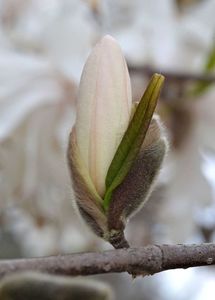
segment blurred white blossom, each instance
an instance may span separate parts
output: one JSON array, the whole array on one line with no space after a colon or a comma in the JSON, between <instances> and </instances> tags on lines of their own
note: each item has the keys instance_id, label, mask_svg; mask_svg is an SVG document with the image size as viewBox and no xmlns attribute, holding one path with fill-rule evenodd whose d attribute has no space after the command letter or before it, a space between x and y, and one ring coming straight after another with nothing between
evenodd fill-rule
<instances>
[{"instance_id":1,"label":"blurred white blossom","mask_svg":"<svg viewBox=\"0 0 215 300\"><path fill-rule=\"evenodd\" d=\"M80 222L75 215L71 200L72 196L70 181L67 170L66 156L67 140L70 128L75 116L75 102L76 86L83 63L94 41L96 33L88 6L80 1L16 1L1 1L0 59L0 179L1 193L0 202L1 212L6 212L4 218L5 224L11 228L22 241L25 253L37 255L48 254L68 248L76 233L82 241L86 227L78 225L77 233L71 231L71 236L66 238L63 234L64 230ZM72 249L81 250L77 238L72 243ZM10 212L11 206L20 212L15 219ZM83 245L91 245L86 237ZM76 10L75 18L71 17ZM22 226L17 225L22 221Z\"/></svg>"}]
</instances>

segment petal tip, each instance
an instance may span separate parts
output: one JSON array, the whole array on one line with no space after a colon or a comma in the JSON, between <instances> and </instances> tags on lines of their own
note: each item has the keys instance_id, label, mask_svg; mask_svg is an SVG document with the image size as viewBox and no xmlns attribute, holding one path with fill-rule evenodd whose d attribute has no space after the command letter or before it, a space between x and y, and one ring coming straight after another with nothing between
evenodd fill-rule
<instances>
[{"instance_id":1,"label":"petal tip","mask_svg":"<svg viewBox=\"0 0 215 300\"><path fill-rule=\"evenodd\" d=\"M103 43L107 45L111 44L111 45L115 44L119 46L117 41L115 40L117 39L113 39L115 38L110 35L108 34L104 36L103 37L101 40L102 45Z\"/></svg>"}]
</instances>

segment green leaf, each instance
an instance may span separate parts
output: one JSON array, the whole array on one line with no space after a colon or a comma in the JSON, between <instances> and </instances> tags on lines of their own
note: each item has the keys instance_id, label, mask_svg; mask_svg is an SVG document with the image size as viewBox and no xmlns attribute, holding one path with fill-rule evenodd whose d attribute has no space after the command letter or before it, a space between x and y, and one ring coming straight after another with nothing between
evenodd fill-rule
<instances>
[{"instance_id":1,"label":"green leaf","mask_svg":"<svg viewBox=\"0 0 215 300\"><path fill-rule=\"evenodd\" d=\"M117 186L122 183L125 177L128 173L131 167L133 162L137 156L143 143L144 139L154 112L160 92L162 86L164 81L164 77L158 74L154 74L151 79L147 87L145 92L140 101L136 109L132 119L125 133L112 161L106 176L106 191L103 204L105 210L107 210L109 206L111 199L112 193Z\"/></svg>"},{"instance_id":2,"label":"green leaf","mask_svg":"<svg viewBox=\"0 0 215 300\"><path fill-rule=\"evenodd\" d=\"M212 82L201 81L197 83L189 93L190 96L198 96L204 93L209 88L215 83ZM214 70L215 66L215 46L214 44L211 50L208 55L204 68L204 70L203 70L205 74L209 74Z\"/></svg>"}]
</instances>

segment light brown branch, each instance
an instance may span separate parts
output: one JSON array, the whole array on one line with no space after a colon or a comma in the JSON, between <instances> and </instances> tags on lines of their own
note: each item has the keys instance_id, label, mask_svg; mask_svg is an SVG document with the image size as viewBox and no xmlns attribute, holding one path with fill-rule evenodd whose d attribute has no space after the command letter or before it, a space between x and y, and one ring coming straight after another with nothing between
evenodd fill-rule
<instances>
[{"instance_id":1,"label":"light brown branch","mask_svg":"<svg viewBox=\"0 0 215 300\"><path fill-rule=\"evenodd\" d=\"M151 77L154 73L158 73L158 72L165 76L166 80L175 80L184 82L191 81L193 82L198 81L210 83L215 83L215 76L214 74L202 73L202 74L187 72L177 72L165 70L160 70L162 69L155 68L148 66L137 66L129 65L129 71L134 73L138 73Z\"/></svg>"},{"instance_id":2,"label":"light brown branch","mask_svg":"<svg viewBox=\"0 0 215 300\"><path fill-rule=\"evenodd\" d=\"M79 253L75 254L54 256L39 258L20 259L10 260L4 260L0 261L0 278L12 273L20 271L25 271L29 270L38 271L54 274L70 275L74 276L81 275L87 275L107 273L118 272L128 272L132 274L145 274L150 275L167 270L179 268L186 268L200 266L215 265L215 244L207 243L209 244L191 245L155 245L138 248L134 248L111 250L103 252Z\"/></svg>"}]
</instances>

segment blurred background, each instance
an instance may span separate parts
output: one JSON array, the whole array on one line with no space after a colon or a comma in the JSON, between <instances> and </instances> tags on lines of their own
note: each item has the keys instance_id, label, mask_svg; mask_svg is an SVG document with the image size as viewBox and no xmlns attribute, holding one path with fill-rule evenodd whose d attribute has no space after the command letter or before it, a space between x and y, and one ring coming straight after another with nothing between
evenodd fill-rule
<instances>
[{"instance_id":1,"label":"blurred background","mask_svg":"<svg viewBox=\"0 0 215 300\"><path fill-rule=\"evenodd\" d=\"M93 235L76 213L73 206L73 194L66 159L68 135L75 119L77 88L84 62L93 46L104 34L110 34L118 40L126 57L130 71L134 100L139 100L149 78L155 71L166 75L166 84L159 103L158 111L166 127L170 142L170 150L154 191L149 202L130 222L127 228L126 235L132 246L141 246L151 243L198 243L215 241L215 71L215 0L132 0L0 0L0 258L28 257L97 250L112 249L109 245ZM195 300L214 300L215 272L214 267L193 269L169 271L149 277L132 280L128 274L92 276L95 280L99 279L110 284L117 299L150 300L156 299Z\"/></svg>"}]
</instances>

